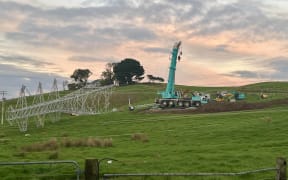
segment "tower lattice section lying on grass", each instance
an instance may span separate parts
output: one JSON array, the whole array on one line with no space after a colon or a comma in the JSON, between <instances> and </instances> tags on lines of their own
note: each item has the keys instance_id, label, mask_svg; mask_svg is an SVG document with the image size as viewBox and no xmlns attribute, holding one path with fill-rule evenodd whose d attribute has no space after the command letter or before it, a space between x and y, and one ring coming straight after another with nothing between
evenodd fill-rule
<instances>
[{"instance_id":1,"label":"tower lattice section lying on grass","mask_svg":"<svg viewBox=\"0 0 288 180\"><path fill-rule=\"evenodd\" d=\"M59 94L57 86L57 82L58 81L54 80L53 87L51 93L47 96L49 97L46 102L44 99L43 92L41 83L39 83L37 93L31 105L28 105L25 93L25 86L22 86L19 98L15 107L11 106L7 109L6 114L6 119L10 125L18 125L20 131L23 132L27 131L28 127L28 122L33 119L36 121L36 127L44 127L45 120L49 120L56 123L60 118L60 114L64 113L80 115L89 114L99 114L109 112L110 99L112 94L112 85L110 86L97 87L92 85L86 86L62 97L59 97Z\"/></svg>"},{"instance_id":2,"label":"tower lattice section lying on grass","mask_svg":"<svg viewBox=\"0 0 288 180\"><path fill-rule=\"evenodd\" d=\"M43 92L42 84L43 83L39 82L37 90L32 103L34 105L40 104L45 102ZM44 127L45 119L45 114L40 114L34 117L35 121L37 127Z\"/></svg>"},{"instance_id":3,"label":"tower lattice section lying on grass","mask_svg":"<svg viewBox=\"0 0 288 180\"><path fill-rule=\"evenodd\" d=\"M10 125L13 125L15 122L18 126L20 131L25 132L23 131L27 131L28 125L28 118L26 114L30 112L22 111L15 111L15 113L13 115L8 112L15 110L14 109L12 106L9 106L7 111L6 112L7 120L11 118L12 116L17 117L19 117L14 119L14 122L8 121ZM22 85L22 86L20 90L19 97L16 104L15 109L26 109L28 105L27 106L26 92L28 91L25 85Z\"/></svg>"}]
</instances>

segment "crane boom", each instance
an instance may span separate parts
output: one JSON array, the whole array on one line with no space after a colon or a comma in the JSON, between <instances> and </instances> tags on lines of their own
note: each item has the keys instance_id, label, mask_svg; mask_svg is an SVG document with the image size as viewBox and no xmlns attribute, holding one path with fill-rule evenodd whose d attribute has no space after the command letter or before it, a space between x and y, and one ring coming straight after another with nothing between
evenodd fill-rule
<instances>
[{"instance_id":1,"label":"crane boom","mask_svg":"<svg viewBox=\"0 0 288 180\"><path fill-rule=\"evenodd\" d=\"M165 91L161 92L162 98L178 98L177 94L175 92L175 75L176 67L179 51L179 49L181 45L181 41L175 43L172 50L172 54L171 59L169 71L168 82Z\"/></svg>"}]
</instances>

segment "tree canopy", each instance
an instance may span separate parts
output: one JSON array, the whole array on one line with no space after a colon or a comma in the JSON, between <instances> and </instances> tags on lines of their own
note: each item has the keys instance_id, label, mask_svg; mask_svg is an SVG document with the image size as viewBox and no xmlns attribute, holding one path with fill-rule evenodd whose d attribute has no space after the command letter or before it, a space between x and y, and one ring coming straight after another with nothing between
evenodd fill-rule
<instances>
[{"instance_id":1,"label":"tree canopy","mask_svg":"<svg viewBox=\"0 0 288 180\"><path fill-rule=\"evenodd\" d=\"M141 66L140 62L134 59L126 58L119 63L115 63L113 67L113 69L114 75L116 80L118 80L120 85L127 84L132 84L136 82L136 81L140 81L144 78L143 76L145 71L144 70L143 66Z\"/></svg>"},{"instance_id":2,"label":"tree canopy","mask_svg":"<svg viewBox=\"0 0 288 180\"><path fill-rule=\"evenodd\" d=\"M88 69L76 69L70 77L74 79L75 81L79 83L83 83L86 84L88 79L92 74L92 72Z\"/></svg>"},{"instance_id":3,"label":"tree canopy","mask_svg":"<svg viewBox=\"0 0 288 180\"><path fill-rule=\"evenodd\" d=\"M101 84L104 85L108 85L113 84L113 82L115 78L114 79L114 74L113 69L114 63L107 63L106 66L105 71L102 72L101 77Z\"/></svg>"},{"instance_id":4,"label":"tree canopy","mask_svg":"<svg viewBox=\"0 0 288 180\"><path fill-rule=\"evenodd\" d=\"M147 77L149 80L149 82L159 81L160 82L164 82L164 79L162 77L158 77L151 75L147 75Z\"/></svg>"}]
</instances>

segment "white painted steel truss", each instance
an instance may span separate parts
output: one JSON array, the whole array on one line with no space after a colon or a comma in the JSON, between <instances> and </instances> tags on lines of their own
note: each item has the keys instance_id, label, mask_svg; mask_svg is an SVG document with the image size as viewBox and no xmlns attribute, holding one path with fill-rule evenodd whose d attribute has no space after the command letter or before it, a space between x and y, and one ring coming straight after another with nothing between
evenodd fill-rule
<instances>
[{"instance_id":1,"label":"white painted steel truss","mask_svg":"<svg viewBox=\"0 0 288 180\"><path fill-rule=\"evenodd\" d=\"M60 119L60 113L67 113L75 115L94 114L100 114L109 111L110 99L112 92L112 86L94 87L96 86L86 86L63 97L59 97L58 90L57 92L53 91L55 99L51 98L53 96L52 93L49 96L48 101L44 101L42 93L42 86L39 82L39 84L37 92L41 92L34 97L34 104L27 106L27 102L25 94L25 86L23 86L15 108L11 106L7 109L6 114L6 119L10 125L17 124L21 132L27 131L29 118L34 118L36 122L37 127L44 127L44 120L50 119L53 123L54 122ZM56 89L56 87L53 88Z\"/></svg>"}]
</instances>

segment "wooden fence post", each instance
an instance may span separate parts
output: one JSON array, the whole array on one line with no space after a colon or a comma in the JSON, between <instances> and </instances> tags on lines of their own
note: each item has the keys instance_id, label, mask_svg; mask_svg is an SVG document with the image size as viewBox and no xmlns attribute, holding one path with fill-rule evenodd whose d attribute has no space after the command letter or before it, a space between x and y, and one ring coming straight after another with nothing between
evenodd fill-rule
<instances>
[{"instance_id":1,"label":"wooden fence post","mask_svg":"<svg viewBox=\"0 0 288 180\"><path fill-rule=\"evenodd\" d=\"M85 162L85 180L99 180L99 166L98 159L86 159Z\"/></svg>"},{"instance_id":2,"label":"wooden fence post","mask_svg":"<svg viewBox=\"0 0 288 180\"><path fill-rule=\"evenodd\" d=\"M286 180L287 176L286 172L286 168L287 162L286 164L286 159L281 157L278 157L276 161L277 174L276 175L276 180Z\"/></svg>"}]
</instances>

